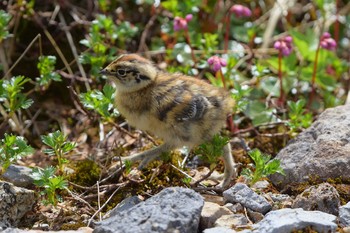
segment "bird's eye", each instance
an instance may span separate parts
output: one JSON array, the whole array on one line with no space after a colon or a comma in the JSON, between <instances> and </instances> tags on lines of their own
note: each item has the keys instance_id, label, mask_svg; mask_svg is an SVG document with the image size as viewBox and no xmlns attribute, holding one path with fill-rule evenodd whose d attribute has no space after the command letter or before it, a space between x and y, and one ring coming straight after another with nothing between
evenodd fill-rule
<instances>
[{"instance_id":1,"label":"bird's eye","mask_svg":"<svg viewBox=\"0 0 350 233\"><path fill-rule=\"evenodd\" d=\"M125 76L126 75L126 71L123 69L118 69L117 72L117 74L121 76Z\"/></svg>"}]
</instances>

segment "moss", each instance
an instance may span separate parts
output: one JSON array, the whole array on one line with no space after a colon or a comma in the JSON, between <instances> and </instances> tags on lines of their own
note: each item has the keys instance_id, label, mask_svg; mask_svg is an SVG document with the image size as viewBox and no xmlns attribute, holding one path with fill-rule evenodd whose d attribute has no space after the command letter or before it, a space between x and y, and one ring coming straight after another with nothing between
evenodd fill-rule
<instances>
[{"instance_id":1,"label":"moss","mask_svg":"<svg viewBox=\"0 0 350 233\"><path fill-rule=\"evenodd\" d=\"M74 223L65 223L61 225L60 230L76 230L82 227L87 227L85 226L87 225L82 222L78 222Z\"/></svg>"},{"instance_id":2,"label":"moss","mask_svg":"<svg viewBox=\"0 0 350 233\"><path fill-rule=\"evenodd\" d=\"M93 161L91 160L85 159L87 160L80 161L75 164L72 168L73 168L75 172L70 176L68 178L71 182L84 186L91 186L95 184L99 179L101 171L100 167Z\"/></svg>"}]
</instances>

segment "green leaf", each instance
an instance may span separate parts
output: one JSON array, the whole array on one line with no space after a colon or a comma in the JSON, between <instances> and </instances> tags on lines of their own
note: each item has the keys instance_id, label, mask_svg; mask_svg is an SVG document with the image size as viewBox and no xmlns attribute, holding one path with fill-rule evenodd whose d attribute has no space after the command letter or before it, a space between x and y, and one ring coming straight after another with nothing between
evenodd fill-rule
<instances>
[{"instance_id":1,"label":"green leaf","mask_svg":"<svg viewBox=\"0 0 350 233\"><path fill-rule=\"evenodd\" d=\"M250 151L249 150L248 154L252 159L253 160L255 165L255 169L254 172L248 169L247 168L242 171L241 175L249 180L252 185L261 179L277 172L283 175L284 175L284 172L280 165L280 161L276 159L270 160L272 156L265 154L261 153L258 149L254 149Z\"/></svg>"},{"instance_id":2,"label":"green leaf","mask_svg":"<svg viewBox=\"0 0 350 233\"><path fill-rule=\"evenodd\" d=\"M206 143L202 144L197 148L196 153L201 154L201 157L206 161L211 164L215 164L217 162L218 158L219 157L223 155L223 147L229 142L229 138L221 136L218 133L216 136L215 134L211 141Z\"/></svg>"},{"instance_id":3,"label":"green leaf","mask_svg":"<svg viewBox=\"0 0 350 233\"><path fill-rule=\"evenodd\" d=\"M33 153L34 149L30 146L27 143L24 138L20 136L10 135L5 133L4 136L4 140L3 138L0 142L0 159L1 169L0 173L6 171L9 165L10 165L23 157Z\"/></svg>"},{"instance_id":4,"label":"green leaf","mask_svg":"<svg viewBox=\"0 0 350 233\"><path fill-rule=\"evenodd\" d=\"M95 111L99 114L100 114L103 120L108 122L111 118L119 116L119 112L117 110L114 106L115 99L114 101L116 89L110 85L106 84L103 88L103 92L102 92L98 90L93 90L86 93L80 93L79 97L84 106L88 109L94 110Z\"/></svg>"},{"instance_id":5,"label":"green leaf","mask_svg":"<svg viewBox=\"0 0 350 233\"><path fill-rule=\"evenodd\" d=\"M293 43L294 43L297 49L302 56L304 60L313 61L314 61L317 48L318 47L319 39L313 31L312 29L308 29L305 33L301 33L295 30L290 30L289 32L291 36L292 34L293 39Z\"/></svg>"},{"instance_id":6,"label":"green leaf","mask_svg":"<svg viewBox=\"0 0 350 233\"><path fill-rule=\"evenodd\" d=\"M76 147L76 143L72 143L68 142L66 143L65 143L62 149L65 154L69 152L75 148Z\"/></svg>"},{"instance_id":7,"label":"green leaf","mask_svg":"<svg viewBox=\"0 0 350 233\"><path fill-rule=\"evenodd\" d=\"M10 35L7 27L8 27L10 21L12 17L11 14L10 14L3 10L0 10L0 43Z\"/></svg>"},{"instance_id":8,"label":"green leaf","mask_svg":"<svg viewBox=\"0 0 350 233\"><path fill-rule=\"evenodd\" d=\"M20 109L25 109L29 107L34 102L30 99L26 99L26 96L22 93L21 92L24 87L22 86L26 83L30 81L30 79L23 76L15 76L17 77L13 77L9 80L3 80L2 83L2 88L0 91L0 102L4 102L4 106L8 112L12 113Z\"/></svg>"}]
</instances>

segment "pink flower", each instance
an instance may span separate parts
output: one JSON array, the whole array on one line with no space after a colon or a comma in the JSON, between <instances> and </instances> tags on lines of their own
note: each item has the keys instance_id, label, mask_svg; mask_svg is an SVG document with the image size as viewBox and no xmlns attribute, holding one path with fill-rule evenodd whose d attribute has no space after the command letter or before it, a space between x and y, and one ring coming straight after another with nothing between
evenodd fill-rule
<instances>
[{"instance_id":1,"label":"pink flower","mask_svg":"<svg viewBox=\"0 0 350 233\"><path fill-rule=\"evenodd\" d=\"M187 26L188 22L192 20L193 16L192 14L187 14L185 18L183 18L176 16L174 19L174 30L176 31L183 30L187 29Z\"/></svg>"},{"instance_id":2,"label":"pink flower","mask_svg":"<svg viewBox=\"0 0 350 233\"><path fill-rule=\"evenodd\" d=\"M335 50L335 49L337 45L336 41L332 38L331 37L330 33L326 32L321 36L320 42L320 46L325 49L328 50Z\"/></svg>"},{"instance_id":3,"label":"pink flower","mask_svg":"<svg viewBox=\"0 0 350 233\"><path fill-rule=\"evenodd\" d=\"M250 9L242 5L236 4L232 6L229 11L231 12L229 13L234 13L236 17L240 18L241 17L248 17L252 15L252 13Z\"/></svg>"},{"instance_id":4,"label":"pink flower","mask_svg":"<svg viewBox=\"0 0 350 233\"><path fill-rule=\"evenodd\" d=\"M283 56L289 56L292 51L292 42L293 40L291 36L287 36L279 40L274 43L274 48L278 50L282 53Z\"/></svg>"},{"instance_id":5,"label":"pink flower","mask_svg":"<svg viewBox=\"0 0 350 233\"><path fill-rule=\"evenodd\" d=\"M221 67L225 67L227 64L226 60L217 56L214 56L210 57L207 61L208 63L211 67L214 72L220 71Z\"/></svg>"}]
</instances>

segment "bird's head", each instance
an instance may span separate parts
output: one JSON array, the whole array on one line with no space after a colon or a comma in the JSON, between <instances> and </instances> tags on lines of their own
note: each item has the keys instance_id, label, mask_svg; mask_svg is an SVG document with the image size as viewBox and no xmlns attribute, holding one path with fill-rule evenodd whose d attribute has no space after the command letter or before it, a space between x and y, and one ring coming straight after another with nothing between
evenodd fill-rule
<instances>
[{"instance_id":1,"label":"bird's head","mask_svg":"<svg viewBox=\"0 0 350 233\"><path fill-rule=\"evenodd\" d=\"M141 89L151 84L155 81L157 75L158 69L152 62L136 54L126 54L120 56L115 60L108 65L107 67L100 71L100 75L101 74L105 75L115 83L119 91L130 92L136 91Z\"/></svg>"}]
</instances>

